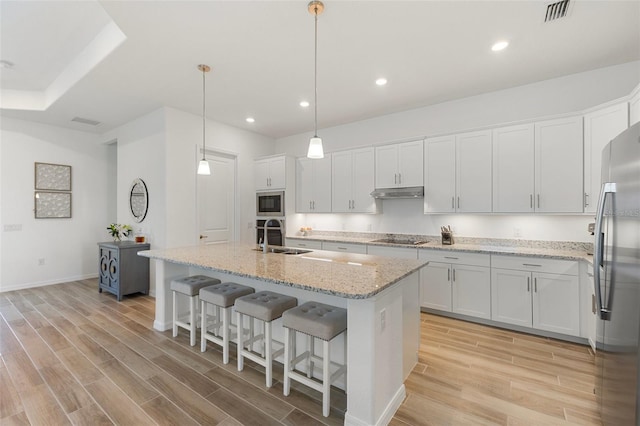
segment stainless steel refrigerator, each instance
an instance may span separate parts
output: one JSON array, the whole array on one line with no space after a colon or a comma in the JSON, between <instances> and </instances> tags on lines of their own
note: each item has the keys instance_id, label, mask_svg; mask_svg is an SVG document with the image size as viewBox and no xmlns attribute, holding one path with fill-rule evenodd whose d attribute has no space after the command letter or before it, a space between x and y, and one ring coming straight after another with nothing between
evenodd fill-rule
<instances>
[{"instance_id":1,"label":"stainless steel refrigerator","mask_svg":"<svg viewBox=\"0 0 640 426\"><path fill-rule=\"evenodd\" d=\"M637 123L612 140L603 151L602 188L598 204L595 229L594 270L594 281L598 318L596 352L597 373L596 391L603 423L607 426L640 425L640 351L639 347L640 337L640 123Z\"/></svg>"}]
</instances>

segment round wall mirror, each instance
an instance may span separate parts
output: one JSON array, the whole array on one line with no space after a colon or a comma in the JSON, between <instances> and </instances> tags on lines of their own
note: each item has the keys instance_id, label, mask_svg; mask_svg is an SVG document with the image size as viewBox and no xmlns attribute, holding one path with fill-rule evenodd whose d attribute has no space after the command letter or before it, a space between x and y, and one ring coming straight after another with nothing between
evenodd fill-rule
<instances>
[{"instance_id":1,"label":"round wall mirror","mask_svg":"<svg viewBox=\"0 0 640 426\"><path fill-rule=\"evenodd\" d=\"M130 209L135 221L139 223L143 221L146 216L148 208L148 193L146 185L142 179L136 178L132 184L130 194Z\"/></svg>"}]
</instances>

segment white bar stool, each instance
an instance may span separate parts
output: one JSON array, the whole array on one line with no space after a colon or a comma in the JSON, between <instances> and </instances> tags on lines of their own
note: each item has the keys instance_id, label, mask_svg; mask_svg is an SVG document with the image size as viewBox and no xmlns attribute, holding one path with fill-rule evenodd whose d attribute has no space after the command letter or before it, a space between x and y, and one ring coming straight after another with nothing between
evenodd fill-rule
<instances>
[{"instance_id":1,"label":"white bar stool","mask_svg":"<svg viewBox=\"0 0 640 426\"><path fill-rule=\"evenodd\" d=\"M238 371L243 371L243 358L245 357L265 367L266 381L266 387L272 387L272 360L283 352L283 348L274 352L272 348L272 321L281 317L284 311L297 305L297 298L268 291L263 291L256 293L237 298L235 302L235 308L237 315L238 339ZM253 336L253 327L250 327L250 336L248 340L244 340L243 315L251 317L250 321L257 319L264 322L264 334ZM262 340L262 354L257 354L250 349L257 340Z\"/></svg>"},{"instance_id":2,"label":"white bar stool","mask_svg":"<svg viewBox=\"0 0 640 426\"><path fill-rule=\"evenodd\" d=\"M344 374L346 384L346 347L347 313L345 309L315 302L308 302L283 313L283 327L285 327L284 372L283 395L288 396L290 392L290 380L294 380L322 393L323 397L323 416L329 416L330 408L330 386L337 378ZM345 334L345 364L340 364L330 361L330 340L344 332ZM308 335L309 349L296 357L296 331ZM314 359L322 362L322 382L313 379ZM323 357L317 357L314 352L314 338L322 339L323 343ZM307 372L306 376L294 370L296 365L306 360ZM339 367L334 373L330 374L330 365Z\"/></svg>"},{"instance_id":3,"label":"white bar stool","mask_svg":"<svg viewBox=\"0 0 640 426\"><path fill-rule=\"evenodd\" d=\"M205 287L200 289L199 296L201 303L201 353L206 351L207 340L219 345L223 348L223 363L228 365L229 359L229 347L231 320L231 311L235 301L239 297L254 293L254 289L250 287L231 282L227 282ZM211 324L211 328L217 331L215 334L208 332L208 321L207 304L211 304L215 306L215 323ZM222 337L218 331L222 324Z\"/></svg>"},{"instance_id":4,"label":"white bar stool","mask_svg":"<svg viewBox=\"0 0 640 426\"><path fill-rule=\"evenodd\" d=\"M222 282L218 279L202 275L196 275L172 280L170 286L172 291L173 307L173 337L176 337L178 333L178 327L184 328L190 331L190 345L195 347L196 341L196 335L198 308L197 300L200 289L204 287L221 283ZM178 320L177 305L176 294L182 294L188 296L190 300L189 323Z\"/></svg>"}]
</instances>

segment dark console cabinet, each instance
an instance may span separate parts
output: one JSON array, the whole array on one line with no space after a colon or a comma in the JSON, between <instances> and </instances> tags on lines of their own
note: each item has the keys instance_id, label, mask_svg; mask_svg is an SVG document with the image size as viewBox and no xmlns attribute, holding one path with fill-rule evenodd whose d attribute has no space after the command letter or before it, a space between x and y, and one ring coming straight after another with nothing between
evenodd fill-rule
<instances>
[{"instance_id":1,"label":"dark console cabinet","mask_svg":"<svg viewBox=\"0 0 640 426\"><path fill-rule=\"evenodd\" d=\"M118 301L122 301L122 296L138 292L148 294L150 281L149 272L149 258L138 256L137 252L150 249L150 244L144 244L136 243L129 241L123 241L121 242L107 242L99 243L99 293L104 290L116 295Z\"/></svg>"}]
</instances>

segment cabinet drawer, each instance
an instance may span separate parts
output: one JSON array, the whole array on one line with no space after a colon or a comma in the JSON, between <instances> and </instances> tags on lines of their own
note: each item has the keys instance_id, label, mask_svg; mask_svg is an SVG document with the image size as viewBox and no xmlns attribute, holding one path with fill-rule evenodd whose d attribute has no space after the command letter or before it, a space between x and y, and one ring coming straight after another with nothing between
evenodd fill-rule
<instances>
[{"instance_id":1,"label":"cabinet drawer","mask_svg":"<svg viewBox=\"0 0 640 426\"><path fill-rule=\"evenodd\" d=\"M365 254L367 253L367 248L365 244L352 244L332 242L322 242L322 249L324 250L342 252Z\"/></svg>"},{"instance_id":2,"label":"cabinet drawer","mask_svg":"<svg viewBox=\"0 0 640 426\"><path fill-rule=\"evenodd\" d=\"M579 267L578 262L574 261L554 259L530 257L510 256L492 255L491 259L492 267L497 268L538 272L552 273L568 275L578 275Z\"/></svg>"},{"instance_id":3,"label":"cabinet drawer","mask_svg":"<svg viewBox=\"0 0 640 426\"><path fill-rule=\"evenodd\" d=\"M455 264L490 267L490 255L481 253L472 253L452 251L435 250L423 249L419 249L419 258L435 262Z\"/></svg>"},{"instance_id":4,"label":"cabinet drawer","mask_svg":"<svg viewBox=\"0 0 640 426\"><path fill-rule=\"evenodd\" d=\"M322 242L317 240L304 240L292 239L286 238L286 246L294 248L306 248L311 249L322 250Z\"/></svg>"},{"instance_id":5,"label":"cabinet drawer","mask_svg":"<svg viewBox=\"0 0 640 426\"><path fill-rule=\"evenodd\" d=\"M417 248L399 247L382 246L374 245L367 245L367 254L372 255L384 256L389 257L411 259L418 259L417 252Z\"/></svg>"}]
</instances>

